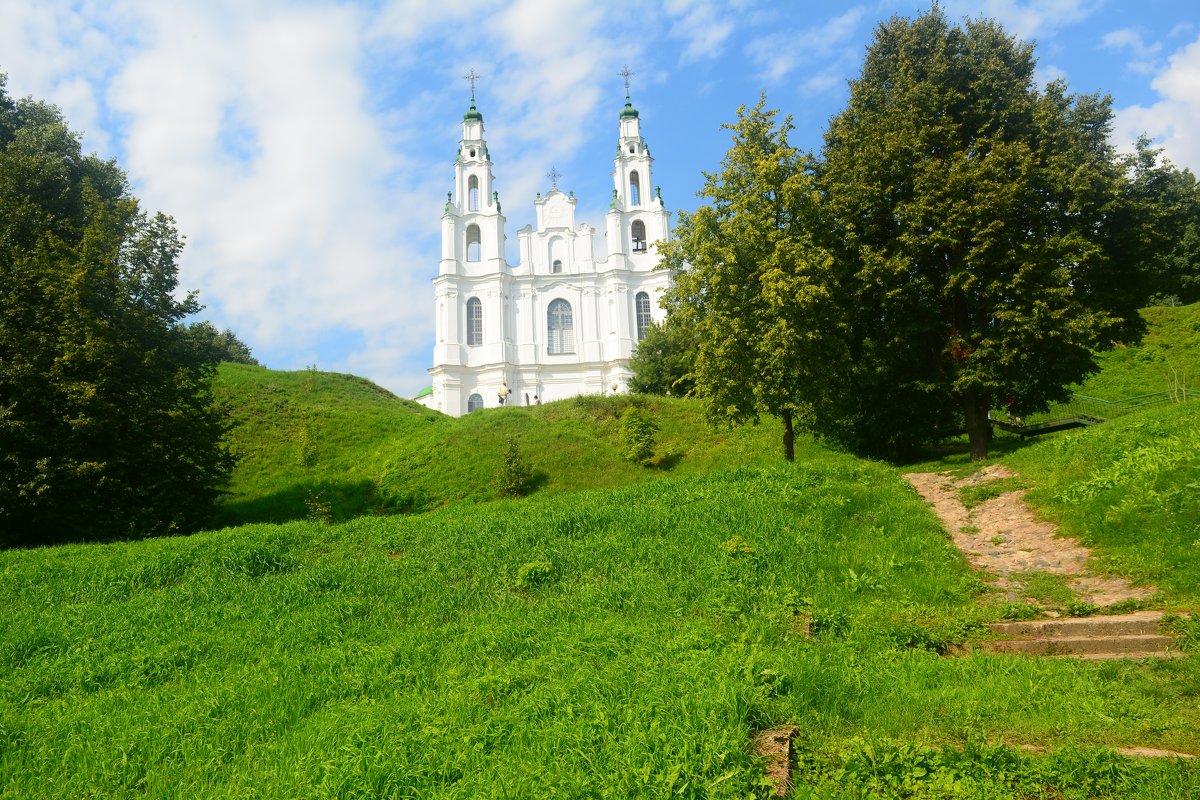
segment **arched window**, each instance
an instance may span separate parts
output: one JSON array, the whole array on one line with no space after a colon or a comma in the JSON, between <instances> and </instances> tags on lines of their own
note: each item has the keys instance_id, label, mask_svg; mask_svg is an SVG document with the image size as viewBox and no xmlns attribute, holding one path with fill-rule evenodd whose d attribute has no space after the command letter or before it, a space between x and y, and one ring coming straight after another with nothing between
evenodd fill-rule
<instances>
[{"instance_id":1,"label":"arched window","mask_svg":"<svg viewBox=\"0 0 1200 800\"><path fill-rule=\"evenodd\" d=\"M551 271L553 273L562 273L562 261L558 259L555 259L552 264Z\"/></svg>"},{"instance_id":2,"label":"arched window","mask_svg":"<svg viewBox=\"0 0 1200 800\"><path fill-rule=\"evenodd\" d=\"M630 205L635 206L640 205L640 180L637 171L633 171L630 175Z\"/></svg>"},{"instance_id":3,"label":"arched window","mask_svg":"<svg viewBox=\"0 0 1200 800\"><path fill-rule=\"evenodd\" d=\"M640 341L644 338L645 333L651 322L651 312L649 296L646 292L638 292L635 297L635 310L637 333L637 340Z\"/></svg>"},{"instance_id":4,"label":"arched window","mask_svg":"<svg viewBox=\"0 0 1200 800\"><path fill-rule=\"evenodd\" d=\"M632 240L632 248L633 252L645 252L647 248L646 239L646 232L644 223L641 220L633 221L631 228Z\"/></svg>"},{"instance_id":5,"label":"arched window","mask_svg":"<svg viewBox=\"0 0 1200 800\"><path fill-rule=\"evenodd\" d=\"M548 334L547 338L549 354L565 354L574 352L573 322L571 305L565 299L556 299L549 304L548 311Z\"/></svg>"},{"instance_id":6,"label":"arched window","mask_svg":"<svg viewBox=\"0 0 1200 800\"><path fill-rule=\"evenodd\" d=\"M472 212L479 211L479 182L477 176L471 175L468 180L468 210Z\"/></svg>"},{"instance_id":7,"label":"arched window","mask_svg":"<svg viewBox=\"0 0 1200 800\"><path fill-rule=\"evenodd\" d=\"M474 412L483 409L483 400L481 395L477 393L470 395L468 399L467 408L468 413Z\"/></svg>"},{"instance_id":8,"label":"arched window","mask_svg":"<svg viewBox=\"0 0 1200 800\"><path fill-rule=\"evenodd\" d=\"M478 346L482 344L483 332L483 324L482 305L479 298L472 297L467 302L466 329L467 346Z\"/></svg>"},{"instance_id":9,"label":"arched window","mask_svg":"<svg viewBox=\"0 0 1200 800\"><path fill-rule=\"evenodd\" d=\"M466 233L466 260L469 262L476 262L480 260L481 242L481 236L479 227L473 224L468 226Z\"/></svg>"}]
</instances>

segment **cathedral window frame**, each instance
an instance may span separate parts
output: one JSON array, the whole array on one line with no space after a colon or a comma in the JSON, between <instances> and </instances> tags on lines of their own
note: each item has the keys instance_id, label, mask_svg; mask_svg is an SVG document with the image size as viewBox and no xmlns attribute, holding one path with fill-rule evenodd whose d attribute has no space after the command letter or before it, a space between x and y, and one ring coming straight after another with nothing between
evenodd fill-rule
<instances>
[{"instance_id":1,"label":"cathedral window frame","mask_svg":"<svg viewBox=\"0 0 1200 800\"><path fill-rule=\"evenodd\" d=\"M635 296L635 305L636 337L639 342L643 340L646 332L652 321L650 301L649 294L645 291L639 291Z\"/></svg>"},{"instance_id":2,"label":"cathedral window frame","mask_svg":"<svg viewBox=\"0 0 1200 800\"><path fill-rule=\"evenodd\" d=\"M556 298L547 305L547 354L552 355L563 355L574 354L575 348L573 318L573 310L570 302L563 298Z\"/></svg>"},{"instance_id":3,"label":"cathedral window frame","mask_svg":"<svg viewBox=\"0 0 1200 800\"><path fill-rule=\"evenodd\" d=\"M562 259L554 259L551 265L551 274L557 274L562 273L563 269Z\"/></svg>"},{"instance_id":4,"label":"cathedral window frame","mask_svg":"<svg viewBox=\"0 0 1200 800\"><path fill-rule=\"evenodd\" d=\"M482 395L478 393L473 393L468 397L467 404L467 413L471 413L484 409L484 404Z\"/></svg>"},{"instance_id":5,"label":"cathedral window frame","mask_svg":"<svg viewBox=\"0 0 1200 800\"><path fill-rule=\"evenodd\" d=\"M466 227L466 242L465 253L467 262L477 262L481 261L482 240L481 231L478 225L472 223Z\"/></svg>"},{"instance_id":6,"label":"cathedral window frame","mask_svg":"<svg viewBox=\"0 0 1200 800\"><path fill-rule=\"evenodd\" d=\"M480 186L478 177L472 174L468 179L468 186L467 190L468 198L468 211L477 213L480 209Z\"/></svg>"},{"instance_id":7,"label":"cathedral window frame","mask_svg":"<svg viewBox=\"0 0 1200 800\"><path fill-rule=\"evenodd\" d=\"M630 171L629 182L630 206L641 206L640 197L641 193L640 188L640 178L637 170Z\"/></svg>"},{"instance_id":8,"label":"cathedral window frame","mask_svg":"<svg viewBox=\"0 0 1200 800\"><path fill-rule=\"evenodd\" d=\"M633 253L642 253L647 252L647 240L645 223L641 219L632 221L631 228L631 245Z\"/></svg>"},{"instance_id":9,"label":"cathedral window frame","mask_svg":"<svg viewBox=\"0 0 1200 800\"><path fill-rule=\"evenodd\" d=\"M470 347L477 347L483 345L483 312L481 300L477 297L472 297L467 300L466 309L466 344Z\"/></svg>"}]
</instances>

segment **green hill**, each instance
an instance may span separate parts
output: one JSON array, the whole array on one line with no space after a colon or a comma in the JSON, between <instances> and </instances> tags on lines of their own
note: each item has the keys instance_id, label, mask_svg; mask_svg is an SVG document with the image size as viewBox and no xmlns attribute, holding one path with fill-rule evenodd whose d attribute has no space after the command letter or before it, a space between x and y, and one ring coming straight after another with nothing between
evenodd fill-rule
<instances>
[{"instance_id":1,"label":"green hill","mask_svg":"<svg viewBox=\"0 0 1200 800\"><path fill-rule=\"evenodd\" d=\"M829 453L791 465L738 467L599 490L539 493L524 500L450 504L436 513L362 518L334 526L311 522L248 525L181 538L0 552L0 733L0 796L413 797L765 797L760 765L747 745L755 731L782 722L801 723L797 759L816 796L917 796L1183 797L1200 787L1200 768L1186 762L1141 762L1115 757L1103 748L1136 745L1200 752L1200 661L1088 663L979 654L946 659L946 648L976 635L998 609L980 602L984 588L896 468ZM1062 470L1054 491L1067 496L1103 476L1120 496L1146 475L1123 467L1140 447L1136 419L1130 418L1014 452L1059 473L1048 453L1084 451L1085 471ZM1194 437L1198 422L1190 407L1145 414L1161 441ZM443 424L435 417L345 378L365 404L401 410L419 425ZM1003 743L1051 746L1052 756L1025 755ZM1138 551L1155 558L1156 532L1143 529ZM1179 451L1177 464L1196 469L1195 447ZM520 414L482 415L479 431Z\"/></svg>"},{"instance_id":2,"label":"green hill","mask_svg":"<svg viewBox=\"0 0 1200 800\"><path fill-rule=\"evenodd\" d=\"M373 512L388 513L431 510L452 501L484 501L495 497L494 482L508 437L515 437L534 474L539 494L620 486L667 475L703 474L718 467L772 463L781 460L778 427L773 423L728 430L714 430L703 421L698 404L673 398L583 397L532 407L490 409L454 419L399 398L359 377L314 371L280 372L247 365L222 364L217 378L217 397L228 404L234 425L229 440L239 462L221 520L223 524L304 519L327 508L335 521ZM623 459L619 416L634 401L660 425L654 465L642 468ZM822 458L825 451L811 444L798 457Z\"/></svg>"},{"instance_id":3,"label":"green hill","mask_svg":"<svg viewBox=\"0 0 1200 800\"><path fill-rule=\"evenodd\" d=\"M1178 307L1153 307L1142 310L1142 314L1148 324L1148 332L1142 343L1133 347L1121 347L1098 354L1100 371L1078 387L1078 393L1108 400L1117 400L1148 393L1166 391L1182 386L1200 391L1200 303Z\"/></svg>"},{"instance_id":4,"label":"green hill","mask_svg":"<svg viewBox=\"0 0 1200 800\"><path fill-rule=\"evenodd\" d=\"M350 376L226 365L217 385L236 423L230 441L241 457L226 519L279 519L181 537L0 552L0 797L622 797L752 798L768 796L751 737L774 724L798 723L796 797L1190 797L1200 791L1200 762L1125 759L1107 749L1140 745L1200 754L1200 622L1177 621L1192 657L1158 663L1061 661L972 652L947 658L1004 612L896 467L833 452L802 438L795 465L781 464L776 425L713 432L689 401L647 398L643 409L662 425L655 467L638 467L621 459L620 415L631 398L589 398L447 418ZM1200 610L1200 403L1144 411L1100 426L1034 441L1005 440L997 459L1019 471L1039 509L1088 542L1112 572L1159 586L1154 605L1178 611ZM491 480L508 436L515 436L541 479L531 498L492 501ZM948 455L933 468L969 470L961 455Z\"/></svg>"}]
</instances>

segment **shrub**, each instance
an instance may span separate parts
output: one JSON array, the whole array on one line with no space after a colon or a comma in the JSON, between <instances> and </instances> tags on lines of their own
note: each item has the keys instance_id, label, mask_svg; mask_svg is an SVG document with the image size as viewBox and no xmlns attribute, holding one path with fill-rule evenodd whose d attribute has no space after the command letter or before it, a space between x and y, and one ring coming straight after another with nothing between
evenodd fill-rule
<instances>
[{"instance_id":1,"label":"shrub","mask_svg":"<svg viewBox=\"0 0 1200 800\"><path fill-rule=\"evenodd\" d=\"M509 437L504 455L494 481L497 495L501 497L521 497L528 493L531 487L532 471L521 455L516 438Z\"/></svg>"},{"instance_id":2,"label":"shrub","mask_svg":"<svg viewBox=\"0 0 1200 800\"><path fill-rule=\"evenodd\" d=\"M621 433L624 450L624 457L631 462L644 466L649 464L654 455L655 437L659 429L658 423L651 419L637 406L630 405L621 416Z\"/></svg>"}]
</instances>

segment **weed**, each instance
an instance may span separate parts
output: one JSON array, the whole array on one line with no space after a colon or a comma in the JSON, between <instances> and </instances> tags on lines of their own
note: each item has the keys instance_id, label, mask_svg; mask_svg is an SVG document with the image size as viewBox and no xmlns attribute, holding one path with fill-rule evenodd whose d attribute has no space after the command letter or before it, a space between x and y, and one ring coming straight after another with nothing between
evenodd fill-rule
<instances>
[{"instance_id":1,"label":"weed","mask_svg":"<svg viewBox=\"0 0 1200 800\"><path fill-rule=\"evenodd\" d=\"M539 560L526 563L520 566L517 572L514 585L518 590L527 591L541 587L549 583L555 575L555 571L551 562L544 560Z\"/></svg>"},{"instance_id":2,"label":"weed","mask_svg":"<svg viewBox=\"0 0 1200 800\"><path fill-rule=\"evenodd\" d=\"M1057 608L1064 608L1075 601L1075 596L1063 577L1051 573L1039 572L1032 572L1020 576L1024 583L1023 596L1046 605Z\"/></svg>"},{"instance_id":3,"label":"weed","mask_svg":"<svg viewBox=\"0 0 1200 800\"><path fill-rule=\"evenodd\" d=\"M1016 490L1024 488L1024 482L1018 478L1000 478L998 479L970 484L962 487L958 490L960 499L964 506L969 509L973 508L987 501Z\"/></svg>"},{"instance_id":4,"label":"weed","mask_svg":"<svg viewBox=\"0 0 1200 800\"><path fill-rule=\"evenodd\" d=\"M1093 603L1080 600L1072 600L1065 605L1064 610L1069 616L1078 617L1084 617L1096 615L1101 612L1101 608Z\"/></svg>"},{"instance_id":5,"label":"weed","mask_svg":"<svg viewBox=\"0 0 1200 800\"><path fill-rule=\"evenodd\" d=\"M1000 607L1000 613L1001 619L1008 621L1026 621L1036 619L1042 615L1043 611L1042 607L1035 603L1023 602L1009 602Z\"/></svg>"},{"instance_id":6,"label":"weed","mask_svg":"<svg viewBox=\"0 0 1200 800\"><path fill-rule=\"evenodd\" d=\"M721 550L728 555L733 557L746 556L751 556L755 554L755 550L741 535L736 535L721 543Z\"/></svg>"}]
</instances>

